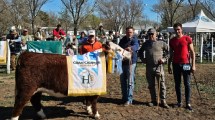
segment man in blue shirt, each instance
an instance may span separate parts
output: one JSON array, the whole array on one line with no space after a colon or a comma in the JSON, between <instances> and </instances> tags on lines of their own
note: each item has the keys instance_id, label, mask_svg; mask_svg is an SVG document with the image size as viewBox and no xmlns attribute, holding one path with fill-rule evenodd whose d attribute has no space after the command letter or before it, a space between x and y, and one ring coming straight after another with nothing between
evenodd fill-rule
<instances>
[{"instance_id":1,"label":"man in blue shirt","mask_svg":"<svg viewBox=\"0 0 215 120\"><path fill-rule=\"evenodd\" d=\"M132 27L127 27L126 30L126 36L125 36L120 40L119 45L119 46L128 51L132 53L132 57L130 61L128 60L123 60L122 65L122 69L123 71L121 75L120 76L121 87L122 93L122 99L124 103L125 101L125 106L131 105L133 100L133 92L134 88L135 74L137 58L137 53L139 46L138 40L136 36L134 34L134 28Z\"/></svg>"}]
</instances>

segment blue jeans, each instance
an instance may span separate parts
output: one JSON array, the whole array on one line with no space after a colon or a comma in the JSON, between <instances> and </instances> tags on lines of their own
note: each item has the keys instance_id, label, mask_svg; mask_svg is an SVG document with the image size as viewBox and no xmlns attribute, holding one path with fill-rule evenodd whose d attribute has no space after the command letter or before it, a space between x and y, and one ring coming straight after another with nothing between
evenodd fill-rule
<instances>
[{"instance_id":1,"label":"blue jeans","mask_svg":"<svg viewBox=\"0 0 215 120\"><path fill-rule=\"evenodd\" d=\"M123 71L121 75L120 76L121 88L122 94L122 98L123 102L129 101L127 102L132 103L133 97L134 85L135 79L136 63L133 64L129 66L130 65L122 65L122 69Z\"/></svg>"},{"instance_id":2,"label":"blue jeans","mask_svg":"<svg viewBox=\"0 0 215 120\"><path fill-rule=\"evenodd\" d=\"M190 85L191 73L192 72L183 70L183 65L181 64L173 64L173 72L175 83L175 87L177 98L177 102L180 103L181 103L181 74L183 75L185 90L185 94L186 104L189 104L190 102L190 96L191 92Z\"/></svg>"}]
</instances>

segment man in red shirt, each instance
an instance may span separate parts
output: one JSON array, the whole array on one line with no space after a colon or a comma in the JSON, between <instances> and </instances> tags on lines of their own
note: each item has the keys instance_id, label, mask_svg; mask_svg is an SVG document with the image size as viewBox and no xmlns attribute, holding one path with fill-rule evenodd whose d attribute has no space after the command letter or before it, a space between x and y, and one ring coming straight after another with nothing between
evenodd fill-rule
<instances>
[{"instance_id":1,"label":"man in red shirt","mask_svg":"<svg viewBox=\"0 0 215 120\"><path fill-rule=\"evenodd\" d=\"M182 24L178 23L175 23L173 27L176 34L176 37L175 37L171 39L169 44L170 46L170 56L168 64L168 71L171 75L172 73L171 63L172 61L174 79L175 81L175 87L177 98L177 103L176 107L180 107L182 106L181 95L181 74L183 75L185 90L186 108L187 109L191 111L192 111L192 108L190 104L190 86L191 72L193 72L196 70L195 65L195 55L192 39L188 36L183 35L182 30ZM192 59L190 64L190 58Z\"/></svg>"},{"instance_id":2,"label":"man in red shirt","mask_svg":"<svg viewBox=\"0 0 215 120\"><path fill-rule=\"evenodd\" d=\"M61 25L59 24L58 24L56 29L53 30L53 35L54 39L61 40L61 39L64 40L66 35L64 31L61 29Z\"/></svg>"}]
</instances>

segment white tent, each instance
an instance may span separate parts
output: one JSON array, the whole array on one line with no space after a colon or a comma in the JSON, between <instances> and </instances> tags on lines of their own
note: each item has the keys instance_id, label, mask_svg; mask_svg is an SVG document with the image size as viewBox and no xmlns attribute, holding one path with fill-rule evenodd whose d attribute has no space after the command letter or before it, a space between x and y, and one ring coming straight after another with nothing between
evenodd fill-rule
<instances>
[{"instance_id":1,"label":"white tent","mask_svg":"<svg viewBox=\"0 0 215 120\"><path fill-rule=\"evenodd\" d=\"M190 22L185 22L187 23L182 24L183 30L183 32L190 32L197 33L197 32L201 33L205 32L203 33L210 32L215 32L215 22L210 19L206 16L202 10L201 10L199 14L195 17L195 19ZM202 62L203 52L203 35L201 38L200 58L200 62ZM211 54L211 60L213 63L213 57L215 54L212 47L211 52L212 56ZM173 27L168 27L167 31L170 32L174 32ZM213 46L213 37L212 39L212 46Z\"/></svg>"},{"instance_id":2,"label":"white tent","mask_svg":"<svg viewBox=\"0 0 215 120\"><path fill-rule=\"evenodd\" d=\"M182 24L183 30L183 32L215 32L215 22L210 19L206 16L202 10L201 11L195 18L195 19L190 22L185 22L187 23ZM174 32L173 27L168 27L168 32Z\"/></svg>"}]
</instances>

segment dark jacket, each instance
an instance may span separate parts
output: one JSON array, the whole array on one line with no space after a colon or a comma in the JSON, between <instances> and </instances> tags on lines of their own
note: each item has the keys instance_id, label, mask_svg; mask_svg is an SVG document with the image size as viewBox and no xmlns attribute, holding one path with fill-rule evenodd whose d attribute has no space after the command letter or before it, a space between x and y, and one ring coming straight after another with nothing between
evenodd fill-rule
<instances>
[{"instance_id":1,"label":"dark jacket","mask_svg":"<svg viewBox=\"0 0 215 120\"><path fill-rule=\"evenodd\" d=\"M136 63L137 61L137 52L139 48L139 45L138 40L136 36L130 37L132 38L128 38L125 36L120 40L119 45L119 46L123 48L124 49L128 47L132 47L131 48L133 52L132 53L132 64ZM130 63L128 62L130 61L124 60L122 64L124 65L128 65Z\"/></svg>"}]
</instances>

